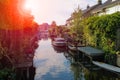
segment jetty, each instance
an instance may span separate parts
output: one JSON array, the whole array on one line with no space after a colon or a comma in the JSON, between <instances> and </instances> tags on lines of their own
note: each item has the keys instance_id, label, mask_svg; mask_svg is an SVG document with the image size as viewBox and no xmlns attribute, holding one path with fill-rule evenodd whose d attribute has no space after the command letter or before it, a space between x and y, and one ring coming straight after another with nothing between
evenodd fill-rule
<instances>
[{"instance_id":1,"label":"jetty","mask_svg":"<svg viewBox=\"0 0 120 80\"><path fill-rule=\"evenodd\" d=\"M94 48L90 46L85 46L87 47L78 47L78 50L84 54L85 55L89 57L90 58L94 58L99 57L104 55L104 51Z\"/></svg>"},{"instance_id":2,"label":"jetty","mask_svg":"<svg viewBox=\"0 0 120 80\"><path fill-rule=\"evenodd\" d=\"M105 69L110 71L120 73L120 68L116 66L111 65L106 63L96 61L92 61L93 64Z\"/></svg>"},{"instance_id":3,"label":"jetty","mask_svg":"<svg viewBox=\"0 0 120 80\"><path fill-rule=\"evenodd\" d=\"M25 63L17 64L16 63L15 68L19 68L30 67L33 65L33 62L23 62Z\"/></svg>"}]
</instances>

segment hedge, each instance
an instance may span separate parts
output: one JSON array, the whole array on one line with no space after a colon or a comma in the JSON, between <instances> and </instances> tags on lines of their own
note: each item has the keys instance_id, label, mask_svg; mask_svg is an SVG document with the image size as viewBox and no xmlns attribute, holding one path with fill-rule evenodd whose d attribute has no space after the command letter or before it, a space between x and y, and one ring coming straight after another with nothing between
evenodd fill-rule
<instances>
[{"instance_id":1,"label":"hedge","mask_svg":"<svg viewBox=\"0 0 120 80\"><path fill-rule=\"evenodd\" d=\"M110 53L112 54L116 53L116 41L117 35L116 37L116 32L118 28L119 26L120 28L120 12L115 13L110 15L96 16L94 16L89 18L85 20L84 25L85 25L84 28L84 36L87 42L87 44L101 49L105 51L106 53Z\"/></svg>"}]
</instances>

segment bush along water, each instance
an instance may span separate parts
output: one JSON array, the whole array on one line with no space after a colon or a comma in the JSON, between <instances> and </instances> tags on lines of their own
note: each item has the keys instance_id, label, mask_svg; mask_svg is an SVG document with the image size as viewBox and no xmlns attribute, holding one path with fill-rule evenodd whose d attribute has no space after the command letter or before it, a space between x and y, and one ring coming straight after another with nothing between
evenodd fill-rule
<instances>
[{"instance_id":1,"label":"bush along water","mask_svg":"<svg viewBox=\"0 0 120 80\"><path fill-rule=\"evenodd\" d=\"M117 34L117 30L120 26L120 12L115 13L110 15L97 16L91 17L85 20L84 21L84 26L85 24L84 31L84 36L87 42L87 44L88 44L95 47L99 48L105 51L106 55L105 56L106 61L111 64L114 64L114 61L116 61L116 57L115 55L117 50L116 48Z\"/></svg>"}]
</instances>

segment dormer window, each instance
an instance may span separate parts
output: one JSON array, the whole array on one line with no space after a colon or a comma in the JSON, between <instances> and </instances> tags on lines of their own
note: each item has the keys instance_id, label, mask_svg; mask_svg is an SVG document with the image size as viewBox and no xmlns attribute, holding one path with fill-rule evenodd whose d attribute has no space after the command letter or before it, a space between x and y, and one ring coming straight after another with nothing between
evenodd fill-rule
<instances>
[{"instance_id":1,"label":"dormer window","mask_svg":"<svg viewBox=\"0 0 120 80\"><path fill-rule=\"evenodd\" d=\"M102 4L102 0L98 0L98 4L101 5Z\"/></svg>"},{"instance_id":2,"label":"dormer window","mask_svg":"<svg viewBox=\"0 0 120 80\"><path fill-rule=\"evenodd\" d=\"M116 0L111 0L114 1Z\"/></svg>"}]
</instances>

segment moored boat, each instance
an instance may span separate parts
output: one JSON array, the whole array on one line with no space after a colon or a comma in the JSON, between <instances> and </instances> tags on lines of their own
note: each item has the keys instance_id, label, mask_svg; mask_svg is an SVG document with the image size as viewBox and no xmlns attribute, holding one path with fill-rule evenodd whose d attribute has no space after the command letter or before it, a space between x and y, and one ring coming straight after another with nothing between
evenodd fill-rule
<instances>
[{"instance_id":1,"label":"moored boat","mask_svg":"<svg viewBox=\"0 0 120 80\"><path fill-rule=\"evenodd\" d=\"M66 46L66 42L64 38L55 38L54 41L52 41L53 46L62 46L60 47L65 46Z\"/></svg>"},{"instance_id":2,"label":"moored boat","mask_svg":"<svg viewBox=\"0 0 120 80\"><path fill-rule=\"evenodd\" d=\"M77 46L70 44L68 44L68 47L70 50L77 51Z\"/></svg>"},{"instance_id":3,"label":"moored boat","mask_svg":"<svg viewBox=\"0 0 120 80\"><path fill-rule=\"evenodd\" d=\"M72 44L73 43L68 43L67 45L69 49L73 51L77 51L78 49L78 47L82 47L84 46L78 43Z\"/></svg>"}]
</instances>

